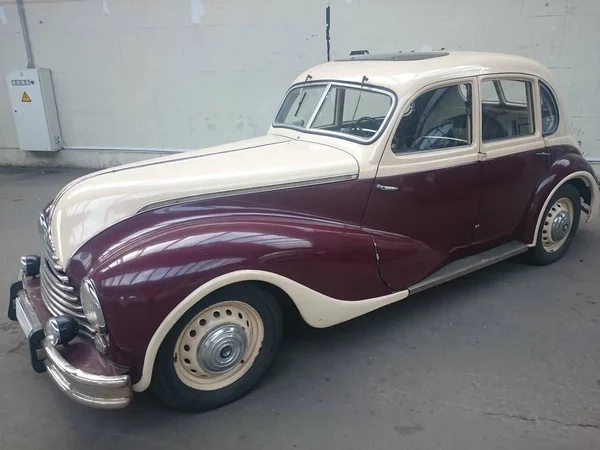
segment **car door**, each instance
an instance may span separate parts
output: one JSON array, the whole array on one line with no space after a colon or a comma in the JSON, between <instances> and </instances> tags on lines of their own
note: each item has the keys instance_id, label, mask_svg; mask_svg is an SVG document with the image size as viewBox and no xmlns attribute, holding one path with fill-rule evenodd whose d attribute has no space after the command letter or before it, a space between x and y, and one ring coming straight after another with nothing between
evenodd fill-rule
<instances>
[{"instance_id":1,"label":"car door","mask_svg":"<svg viewBox=\"0 0 600 450\"><path fill-rule=\"evenodd\" d=\"M429 86L419 92L406 104L397 122L392 141L388 143L381 159L373 189L363 217L362 227L372 234L375 244L380 272L385 282L395 290L406 289L467 250L471 244L478 211L481 170L478 160L479 133L477 120L479 107L476 78L466 78Z\"/></svg>"},{"instance_id":2,"label":"car door","mask_svg":"<svg viewBox=\"0 0 600 450\"><path fill-rule=\"evenodd\" d=\"M478 221L475 238L477 242L491 246L509 241L513 236L526 211L536 186L547 169L548 163L548 154L544 146L539 108L539 90L536 78L523 75L492 75L479 78L481 122L481 143L482 175L481 198Z\"/></svg>"}]
</instances>

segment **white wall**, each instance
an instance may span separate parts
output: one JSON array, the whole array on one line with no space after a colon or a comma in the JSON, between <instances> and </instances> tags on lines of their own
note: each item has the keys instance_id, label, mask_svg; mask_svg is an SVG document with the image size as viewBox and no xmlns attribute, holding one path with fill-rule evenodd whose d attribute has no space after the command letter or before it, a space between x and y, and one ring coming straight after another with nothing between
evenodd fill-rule
<instances>
[{"instance_id":1,"label":"white wall","mask_svg":"<svg viewBox=\"0 0 600 450\"><path fill-rule=\"evenodd\" d=\"M103 12L103 0L25 0L36 66L52 69L64 145L105 150L62 151L49 161L19 151L6 88L0 85L0 163L56 163L96 166L115 164L151 155L117 151L127 147L184 149L195 148L264 134L287 86L305 68L326 61L325 7L331 4L331 51L333 59L347 56L351 50L366 48L373 52L434 48L439 49L500 51L532 57L552 68L571 102L572 126L587 156L600 159L600 0L332 0L328 3L322 0L105 0L108 12ZM0 10L0 70L26 67L26 57L14 0L0 0L6 24ZM202 17L192 4L205 10Z\"/></svg>"}]
</instances>

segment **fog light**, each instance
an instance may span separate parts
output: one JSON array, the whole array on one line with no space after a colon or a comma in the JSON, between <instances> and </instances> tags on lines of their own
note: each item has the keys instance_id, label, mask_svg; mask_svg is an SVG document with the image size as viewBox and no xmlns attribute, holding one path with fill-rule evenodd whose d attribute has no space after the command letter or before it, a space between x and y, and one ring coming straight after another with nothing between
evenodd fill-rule
<instances>
[{"instance_id":1,"label":"fog light","mask_svg":"<svg viewBox=\"0 0 600 450\"><path fill-rule=\"evenodd\" d=\"M38 275L40 271L40 257L35 255L26 255L21 257L21 269L23 274L28 277L34 277Z\"/></svg>"},{"instance_id":2,"label":"fog light","mask_svg":"<svg viewBox=\"0 0 600 450\"><path fill-rule=\"evenodd\" d=\"M64 315L48 319L45 326L45 332L46 338L53 346L60 345L65 345L76 337L78 332L79 326L77 321L72 317Z\"/></svg>"}]
</instances>

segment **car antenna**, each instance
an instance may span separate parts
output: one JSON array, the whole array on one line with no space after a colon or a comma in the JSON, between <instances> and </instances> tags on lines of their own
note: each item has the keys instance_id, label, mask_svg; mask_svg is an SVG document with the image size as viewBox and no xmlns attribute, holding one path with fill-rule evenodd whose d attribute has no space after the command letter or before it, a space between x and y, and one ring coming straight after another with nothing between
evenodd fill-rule
<instances>
[{"instance_id":1,"label":"car antenna","mask_svg":"<svg viewBox=\"0 0 600 450\"><path fill-rule=\"evenodd\" d=\"M370 79L366 76L363 76L360 87L359 97L358 98L354 112L351 121L354 122L355 118L358 108L361 98L363 90L364 84Z\"/></svg>"}]
</instances>

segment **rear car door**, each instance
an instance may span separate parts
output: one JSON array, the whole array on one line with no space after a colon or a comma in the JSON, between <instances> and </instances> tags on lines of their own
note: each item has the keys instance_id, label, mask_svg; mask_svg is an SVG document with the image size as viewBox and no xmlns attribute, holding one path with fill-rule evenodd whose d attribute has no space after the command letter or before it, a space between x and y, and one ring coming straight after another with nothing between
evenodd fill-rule
<instances>
[{"instance_id":1,"label":"rear car door","mask_svg":"<svg viewBox=\"0 0 600 450\"><path fill-rule=\"evenodd\" d=\"M481 199L475 237L476 242L491 246L501 244L511 239L524 215L536 186L548 168L548 155L544 144L539 109L536 105L540 103L537 79L523 75L491 75L479 78L481 122L481 142L480 146L482 165Z\"/></svg>"},{"instance_id":2,"label":"rear car door","mask_svg":"<svg viewBox=\"0 0 600 450\"><path fill-rule=\"evenodd\" d=\"M466 78L431 85L417 93L406 105L398 122L392 140L384 151L370 198L363 219L363 228L372 234L375 242L380 272L385 282L395 290L404 289L419 281L446 263L468 250L471 244L478 211L481 170L478 160L479 135L477 119L479 107L476 78Z\"/></svg>"}]
</instances>

